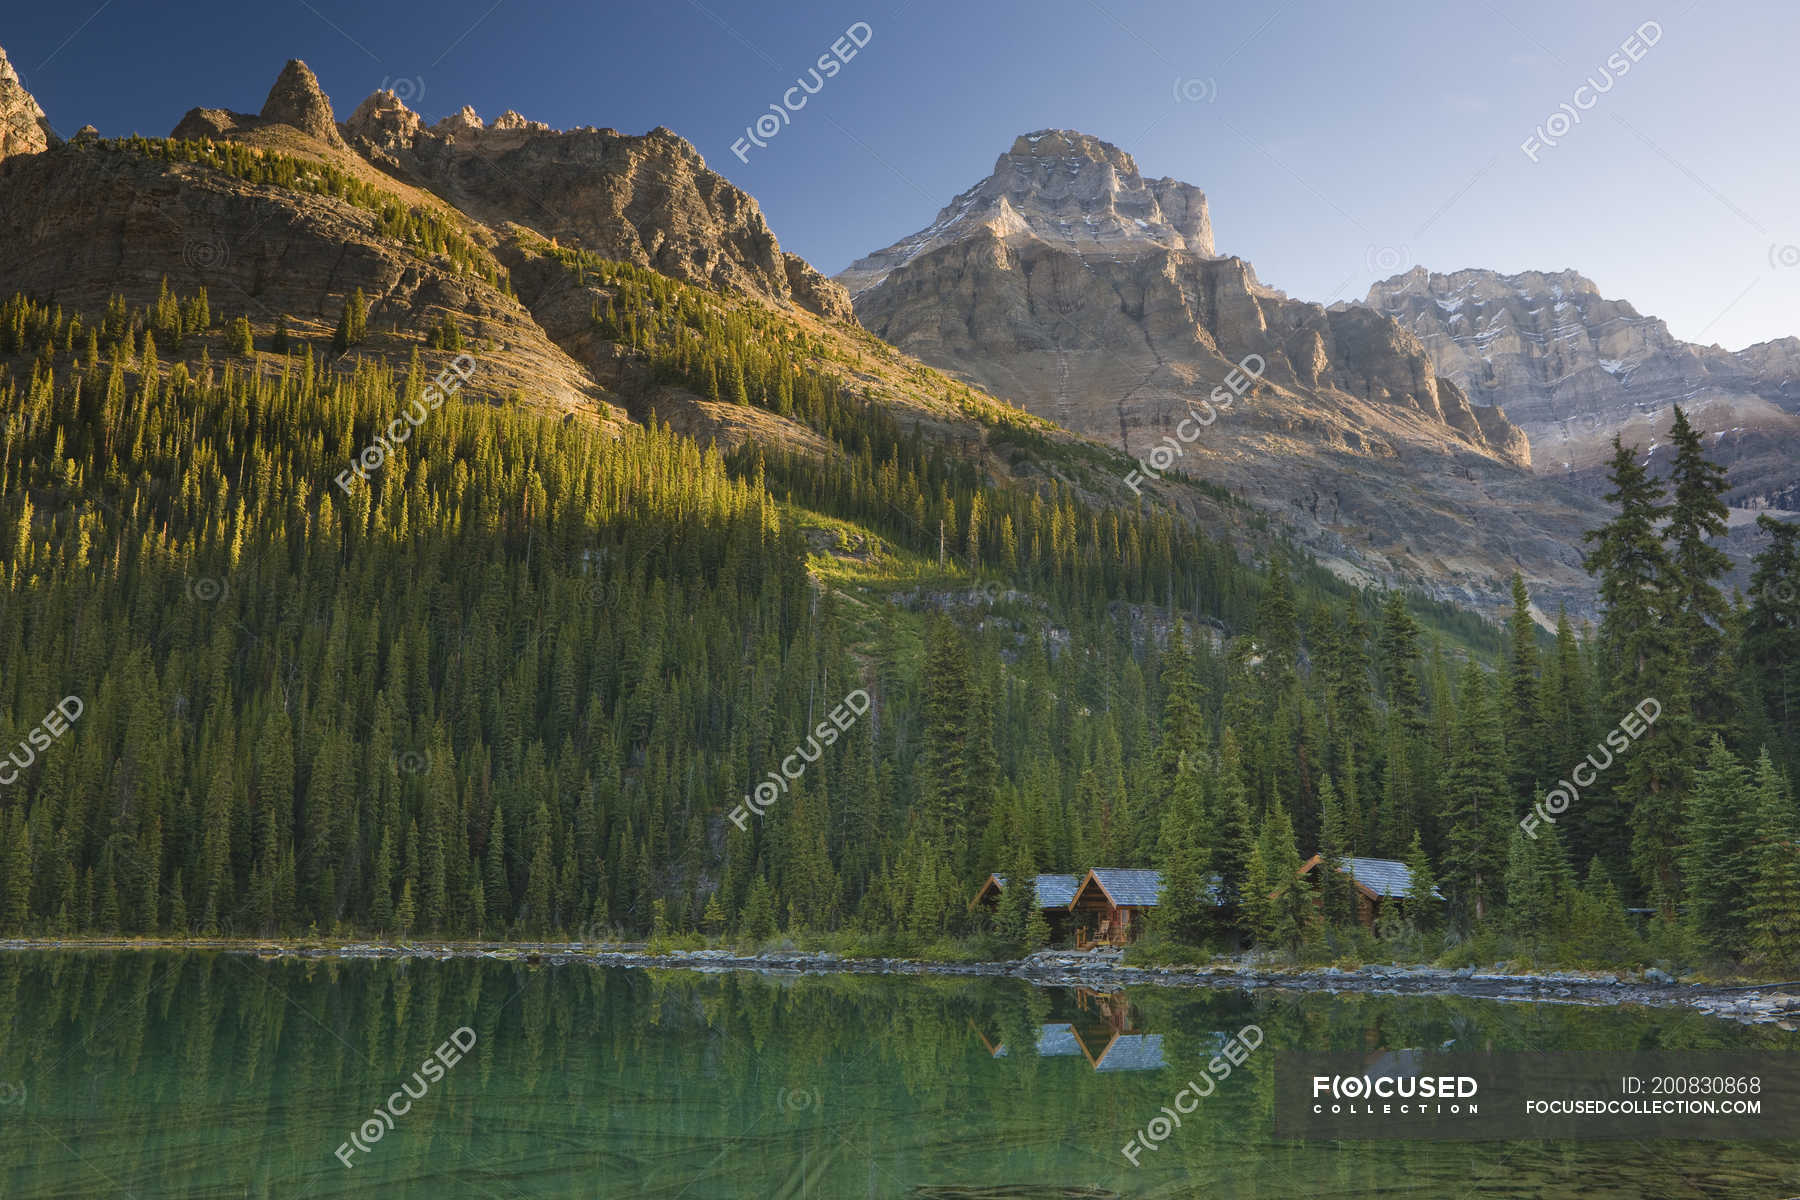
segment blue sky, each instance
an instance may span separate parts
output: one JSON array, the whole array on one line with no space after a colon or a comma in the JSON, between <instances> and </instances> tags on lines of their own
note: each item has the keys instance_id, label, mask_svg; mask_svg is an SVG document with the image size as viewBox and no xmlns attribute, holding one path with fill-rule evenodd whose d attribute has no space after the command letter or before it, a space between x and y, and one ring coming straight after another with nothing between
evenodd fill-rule
<instances>
[{"instance_id":1,"label":"blue sky","mask_svg":"<svg viewBox=\"0 0 1800 1200\"><path fill-rule=\"evenodd\" d=\"M386 82L432 121L468 103L487 119L509 107L558 127L589 123L635 133L666 124L693 142L712 166L757 197L781 242L828 272L927 224L944 201L984 176L1017 134L1047 126L1083 129L1131 151L1146 174L1184 178L1207 192L1220 250L1250 259L1263 281L1304 299L1362 298L1372 281L1404 268L1580 269L1611 295L1667 320L1677 337L1733 347L1800 332L1800 193L1793 123L1800 77L1791 67L1800 7L1787 2L1638 4L1610 0L1347 4L1308 0L1228 5L1151 0L888 0L854 4L673 0L635 5L473 0L404 5L336 0L268 0L256 4L79 0L9 13L0 41L60 131L163 134L194 104L256 110L287 57L311 64L341 116ZM866 22L873 36L769 143L740 162L731 145L855 21ZM1647 20L1662 31L1602 96L1582 92L1581 123L1530 158L1520 145L1578 92Z\"/></svg>"}]
</instances>

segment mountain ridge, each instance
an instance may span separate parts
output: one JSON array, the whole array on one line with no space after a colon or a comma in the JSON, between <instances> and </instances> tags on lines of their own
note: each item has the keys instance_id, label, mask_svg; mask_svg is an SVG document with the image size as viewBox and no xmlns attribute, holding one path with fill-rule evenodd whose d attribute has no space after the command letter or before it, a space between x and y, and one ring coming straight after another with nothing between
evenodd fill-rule
<instances>
[{"instance_id":1,"label":"mountain ridge","mask_svg":"<svg viewBox=\"0 0 1800 1200\"><path fill-rule=\"evenodd\" d=\"M1363 304L1393 317L1420 338L1444 372L1472 395L1504 406L1530 436L1538 471L1560 475L1596 495L1605 488L1603 466L1614 434L1645 449L1652 466L1677 403L1715 436L1712 448L1732 474L1731 502L1745 512L1800 506L1800 337L1771 339L1736 351L1680 340L1659 317L1640 313L1629 301L1607 298L1593 280L1573 269L1504 273L1479 267L1439 274L1420 266L1373 285Z\"/></svg>"},{"instance_id":2,"label":"mountain ridge","mask_svg":"<svg viewBox=\"0 0 1800 1200\"><path fill-rule=\"evenodd\" d=\"M1253 393L1184 450L1179 469L1224 483L1301 528L1304 543L1349 578L1428 587L1437 595L1498 606L1513 568L1581 611L1589 604L1577 543L1596 510L1582 496L1557 491L1526 505L1502 505L1530 468L1530 442L1502 407L1480 404L1436 367L1424 345L1401 325L1364 306L1323 306L1293 299L1260 281L1248 260L1218 251L1203 191L1187 183L1146 183L1127 153L1090 135L1048 129L1020 137L997 159L995 171L943 207L932 225L859 259L840 274L866 327L901 349L1050 419L1144 458L1241 362L1263 362ZM1503 510L1482 523L1473 555L1464 544L1479 509ZM1182 196L1186 224L1169 221L1161 196Z\"/></svg>"}]
</instances>

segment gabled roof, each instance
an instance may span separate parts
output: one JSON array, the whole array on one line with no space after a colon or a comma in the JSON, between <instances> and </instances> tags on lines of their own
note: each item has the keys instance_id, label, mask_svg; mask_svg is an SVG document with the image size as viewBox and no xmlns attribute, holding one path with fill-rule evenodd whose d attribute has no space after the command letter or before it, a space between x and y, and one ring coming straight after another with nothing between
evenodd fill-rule
<instances>
[{"instance_id":1,"label":"gabled roof","mask_svg":"<svg viewBox=\"0 0 1800 1200\"><path fill-rule=\"evenodd\" d=\"M1078 1034L1072 1025L1065 1023L1047 1023L1039 1027L1035 1045L1035 1052L1038 1057L1086 1056L1086 1051ZM1002 1043L991 1050L991 1057L1009 1057L1010 1051L1006 1044Z\"/></svg>"},{"instance_id":2,"label":"gabled roof","mask_svg":"<svg viewBox=\"0 0 1800 1200\"><path fill-rule=\"evenodd\" d=\"M1038 908L1065 908L1073 900L1079 881L1073 874L1042 873L1035 876L1035 891ZM997 874L993 877L1002 890L1007 886L1007 876Z\"/></svg>"},{"instance_id":3,"label":"gabled roof","mask_svg":"<svg viewBox=\"0 0 1800 1200\"><path fill-rule=\"evenodd\" d=\"M1071 895L1070 906L1090 882L1098 886L1115 907L1154 907L1158 905L1162 882L1161 870L1146 869L1093 868ZM1222 880L1215 874L1209 877L1204 899L1216 906L1222 902L1220 889Z\"/></svg>"},{"instance_id":4,"label":"gabled roof","mask_svg":"<svg viewBox=\"0 0 1800 1200\"><path fill-rule=\"evenodd\" d=\"M1047 873L1035 876L1035 893L1037 907L1041 909L1066 909L1073 899L1077 891L1078 879L1075 875ZM970 903L970 908L984 900L991 891L996 895L1007 886L1007 875L992 874L984 883Z\"/></svg>"},{"instance_id":5,"label":"gabled roof","mask_svg":"<svg viewBox=\"0 0 1800 1200\"><path fill-rule=\"evenodd\" d=\"M1357 857L1343 859L1341 870L1351 878L1365 894L1377 899L1406 898L1413 881L1410 870L1403 862L1395 860ZM1315 855L1302 866L1301 873L1305 873L1321 862L1321 856ZM1432 894L1435 899L1444 899L1442 893L1434 886Z\"/></svg>"},{"instance_id":6,"label":"gabled roof","mask_svg":"<svg viewBox=\"0 0 1800 1200\"><path fill-rule=\"evenodd\" d=\"M1141 869L1092 868L1082 883L1083 890L1091 882L1097 884L1114 906L1153 907L1157 905L1161 884L1161 872L1157 870Z\"/></svg>"},{"instance_id":7,"label":"gabled roof","mask_svg":"<svg viewBox=\"0 0 1800 1200\"><path fill-rule=\"evenodd\" d=\"M1094 1070L1100 1071L1161 1069L1164 1065L1162 1048L1163 1036L1158 1034L1120 1034L1112 1040L1094 1063Z\"/></svg>"}]
</instances>

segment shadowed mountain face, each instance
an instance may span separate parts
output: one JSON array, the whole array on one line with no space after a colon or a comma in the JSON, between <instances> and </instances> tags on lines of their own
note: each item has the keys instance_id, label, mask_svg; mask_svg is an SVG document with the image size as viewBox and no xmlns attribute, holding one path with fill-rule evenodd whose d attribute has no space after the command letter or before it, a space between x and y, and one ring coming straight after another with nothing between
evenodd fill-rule
<instances>
[{"instance_id":1,"label":"shadowed mountain face","mask_svg":"<svg viewBox=\"0 0 1800 1200\"><path fill-rule=\"evenodd\" d=\"M1480 402L1501 405L1530 438L1535 469L1597 495L1606 491L1604 465L1614 434L1643 449L1653 469L1662 466L1673 407L1679 404L1709 437L1709 451L1729 472L1735 526L1762 510L1800 510L1800 338L1783 338L1735 352L1680 341L1656 318L1639 314L1629 302L1605 299L1592 281L1572 271L1502 274L1477 268L1442 275L1418 268L1373 286L1367 306L1391 316L1425 345L1442 372Z\"/></svg>"},{"instance_id":2,"label":"shadowed mountain face","mask_svg":"<svg viewBox=\"0 0 1800 1200\"><path fill-rule=\"evenodd\" d=\"M1261 284L1247 261L1217 254L1206 200L1197 188L1173 180L1144 180L1128 153L1086 134L1050 129L1018 138L987 179L950 201L930 227L859 260L837 277L852 293L857 315L870 330L902 350L967 378L1003 398L1144 458L1185 428L1180 422L1241 364L1262 365L1254 388L1182 446L1173 469L1223 483L1294 524L1308 545L1348 577L1417 584L1445 598L1494 602L1515 566L1537 585L1533 591L1586 608L1588 585L1575 545L1598 507L1565 489L1533 483L1527 438L1500 408L1471 403L1463 388L1443 377L1419 340L1397 323L1364 307L1305 304Z\"/></svg>"}]
</instances>

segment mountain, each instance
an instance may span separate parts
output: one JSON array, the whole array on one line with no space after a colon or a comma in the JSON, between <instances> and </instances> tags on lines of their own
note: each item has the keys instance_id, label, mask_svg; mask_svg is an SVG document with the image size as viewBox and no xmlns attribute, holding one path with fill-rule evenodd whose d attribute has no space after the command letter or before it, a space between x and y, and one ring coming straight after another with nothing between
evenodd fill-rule
<instances>
[{"instance_id":1,"label":"mountain","mask_svg":"<svg viewBox=\"0 0 1800 1200\"><path fill-rule=\"evenodd\" d=\"M31 154L41 152L57 141L44 112L37 102L24 88L16 72L4 52L0 49L0 160L18 154Z\"/></svg>"},{"instance_id":2,"label":"mountain","mask_svg":"<svg viewBox=\"0 0 1800 1200\"><path fill-rule=\"evenodd\" d=\"M1533 484L1527 438L1499 406L1472 403L1462 386L1442 377L1424 345L1401 325L1368 309L1300 303L1261 283L1248 261L1216 253L1208 202L1198 188L1172 179L1144 179L1130 155L1096 137L1068 130L1044 130L1019 137L987 178L952 200L929 227L858 260L835 277L851 291L856 314L870 330L902 350L1032 411L1146 459L1214 389L1240 364L1262 362L1261 377L1242 400L1182 447L1175 470L1225 484L1292 527L1305 545L1348 577L1417 585L1445 598L1497 605L1512 570L1521 569L1540 593L1588 610L1590 589L1574 546L1597 512L1585 497Z\"/></svg>"},{"instance_id":3,"label":"mountain","mask_svg":"<svg viewBox=\"0 0 1800 1200\"><path fill-rule=\"evenodd\" d=\"M1604 298L1594 282L1574 271L1503 273L1478 268L1438 274L1419 267L1372 286L1365 304L1393 318L1421 341L1441 370L1480 403L1502 405L1530 438L1535 469L1597 494L1606 491L1603 465L1614 434L1645 449L1654 469L1674 404L1683 406L1697 426L1713 435L1708 449L1731 474L1730 502L1748 514L1769 509L1800 510L1800 338L1783 338L1734 352L1677 340L1660 319L1640 314L1629 302Z\"/></svg>"}]
</instances>

